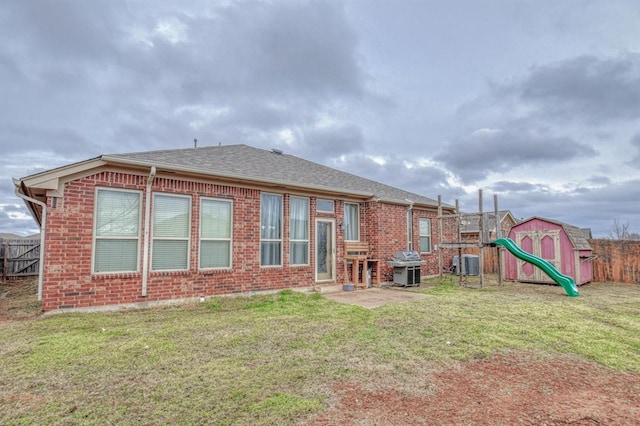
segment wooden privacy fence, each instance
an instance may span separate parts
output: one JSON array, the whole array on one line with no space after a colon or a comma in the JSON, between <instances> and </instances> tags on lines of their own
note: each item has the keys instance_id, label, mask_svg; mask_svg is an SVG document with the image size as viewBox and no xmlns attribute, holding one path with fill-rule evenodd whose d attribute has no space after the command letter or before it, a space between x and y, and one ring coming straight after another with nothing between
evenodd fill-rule
<instances>
[{"instance_id":1,"label":"wooden privacy fence","mask_svg":"<svg viewBox=\"0 0 640 426\"><path fill-rule=\"evenodd\" d=\"M6 239L0 238L0 276L5 280L12 278L38 275L39 271L40 243L40 239Z\"/></svg>"},{"instance_id":2,"label":"wooden privacy fence","mask_svg":"<svg viewBox=\"0 0 640 426\"><path fill-rule=\"evenodd\" d=\"M623 283L636 284L640 283L640 241L622 240L595 239L588 241L592 247L594 255L597 255L593 262L594 273L593 282L619 282Z\"/></svg>"},{"instance_id":3,"label":"wooden privacy fence","mask_svg":"<svg viewBox=\"0 0 640 426\"><path fill-rule=\"evenodd\" d=\"M597 256L593 261L593 282L616 282L632 284L636 284L640 283L640 241L600 239L588 240L593 250L593 254ZM497 252L495 248L484 247L484 273L495 274L499 273ZM478 254L477 249L473 254Z\"/></svg>"}]
</instances>

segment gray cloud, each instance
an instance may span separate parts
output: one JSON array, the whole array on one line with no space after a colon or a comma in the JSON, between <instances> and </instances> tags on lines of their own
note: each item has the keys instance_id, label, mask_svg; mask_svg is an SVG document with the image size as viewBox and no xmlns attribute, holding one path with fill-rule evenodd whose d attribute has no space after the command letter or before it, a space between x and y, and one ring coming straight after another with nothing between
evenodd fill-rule
<instances>
[{"instance_id":1,"label":"gray cloud","mask_svg":"<svg viewBox=\"0 0 640 426\"><path fill-rule=\"evenodd\" d=\"M352 124L344 124L327 127L309 129L304 132L304 145L301 151L309 153L311 158L313 158L317 161L325 162L327 160L356 151L361 151L364 147L364 139L362 131L359 127Z\"/></svg>"},{"instance_id":2,"label":"gray cloud","mask_svg":"<svg viewBox=\"0 0 640 426\"><path fill-rule=\"evenodd\" d=\"M640 55L628 53L621 56L602 58L586 55L533 68L530 74L517 88L523 101L531 102L539 107L545 117L561 120L583 120L588 124L598 124L612 120L623 120L636 119L640 114Z\"/></svg>"},{"instance_id":3,"label":"gray cloud","mask_svg":"<svg viewBox=\"0 0 640 426\"><path fill-rule=\"evenodd\" d=\"M611 183L611 179L609 177L605 176L592 176L586 180L586 182L595 185L607 185Z\"/></svg>"},{"instance_id":4,"label":"gray cloud","mask_svg":"<svg viewBox=\"0 0 640 426\"><path fill-rule=\"evenodd\" d=\"M535 184L524 182L497 181L488 187L489 190L499 193L513 193L544 192L550 191L547 185Z\"/></svg>"},{"instance_id":5,"label":"gray cloud","mask_svg":"<svg viewBox=\"0 0 640 426\"><path fill-rule=\"evenodd\" d=\"M447 182L447 173L435 167L416 164L413 158L406 158L397 155L384 157L384 164L380 164L368 156L360 154L353 154L348 157L347 164L337 161L330 165L348 172L432 198L442 195L444 203L453 203L452 199L464 197L464 191L460 188L450 186Z\"/></svg>"},{"instance_id":6,"label":"gray cloud","mask_svg":"<svg viewBox=\"0 0 640 426\"><path fill-rule=\"evenodd\" d=\"M628 165L637 169L640 169L640 133L636 133L631 139L630 143L634 151L631 156L632 156L631 160L625 163Z\"/></svg>"},{"instance_id":7,"label":"gray cloud","mask_svg":"<svg viewBox=\"0 0 640 426\"><path fill-rule=\"evenodd\" d=\"M637 213L638 205L637 201L640 197L640 180L635 179L593 188L578 187L573 190L563 192L553 191L547 185L501 181L486 189L499 194L499 202L503 208L509 208L517 218L527 218L533 216L539 216L562 221L581 227L590 227L596 236L603 237L607 235L607 231L615 218L628 222L634 231L640 229L640 224Z\"/></svg>"},{"instance_id":8,"label":"gray cloud","mask_svg":"<svg viewBox=\"0 0 640 426\"><path fill-rule=\"evenodd\" d=\"M199 135L229 142L277 128L285 124L304 126L316 116L315 112L338 114L345 104L377 96L366 89L367 75L361 63L357 37L347 20L340 2L282 2L242 1L208 6L208 13L202 13L203 3L187 2L181 11L160 5L149 14L148 3L121 4L65 1L37 3L14 7L2 14L6 39L15 41L1 49L0 73L22 80L26 87L9 91L6 107L17 109L16 118L24 119L24 108L32 108L32 116L46 122L55 119L85 132L97 121L102 127L91 134L93 140L107 146L115 135L121 143L140 144L146 129L153 130L145 138L168 145ZM28 127L10 116L4 116L8 120ZM37 102L44 96L55 102ZM112 119L107 122L102 120L104 113ZM167 133L162 126L176 129ZM215 115L222 109L226 114Z\"/></svg>"},{"instance_id":9,"label":"gray cloud","mask_svg":"<svg viewBox=\"0 0 640 426\"><path fill-rule=\"evenodd\" d=\"M30 235L39 232L38 228L24 206L16 204L5 204L0 206L0 233L9 233L24 236Z\"/></svg>"},{"instance_id":10,"label":"gray cloud","mask_svg":"<svg viewBox=\"0 0 640 426\"><path fill-rule=\"evenodd\" d=\"M597 220L597 213L615 217L606 208L628 212L633 200L620 187L634 194L630 176L640 168L640 146L637 125L640 108L640 61L635 34L640 7L628 0L623 7L530 4L523 22L521 10L471 2L464 9L443 3L425 8L410 7L403 2L234 0L218 2L196 0L110 1L61 0L4 2L0 12L0 143L4 147L0 165L0 210L10 204L26 214L19 199L17 205L9 177L18 177L106 153L187 147L197 138L200 145L243 143L265 148L274 148L428 196L442 194L446 203L460 198L466 211L477 209L477 194L464 191L468 186L488 177L485 190L499 192L502 207L575 221ZM524 174L542 166L545 170L528 183ZM2 210L0 227L19 213ZM419 165L416 157L439 161L436 167ZM562 184L569 168L576 182ZM459 187L450 176L457 175L465 186ZM370 158L387 160L382 166ZM27 222L11 220L18 227Z\"/></svg>"},{"instance_id":11,"label":"gray cloud","mask_svg":"<svg viewBox=\"0 0 640 426\"><path fill-rule=\"evenodd\" d=\"M66 60L76 61L80 59L108 57L114 49L114 41L122 36L120 22L127 5L119 0L112 2L87 2L79 0L61 0L55 1L25 2L21 4L7 2L2 6L6 9L2 19L4 29L23 36L8 44L17 46L30 53L38 53L41 58L48 60L56 59L62 63Z\"/></svg>"},{"instance_id":12,"label":"gray cloud","mask_svg":"<svg viewBox=\"0 0 640 426\"><path fill-rule=\"evenodd\" d=\"M516 128L503 130L482 129L448 142L443 150L434 157L459 176L465 182L469 183L483 179L492 171L505 172L529 164L539 164L543 162L550 162L555 163L597 154L595 149L588 145L580 143L566 136L556 136L530 130L526 128Z\"/></svg>"}]
</instances>

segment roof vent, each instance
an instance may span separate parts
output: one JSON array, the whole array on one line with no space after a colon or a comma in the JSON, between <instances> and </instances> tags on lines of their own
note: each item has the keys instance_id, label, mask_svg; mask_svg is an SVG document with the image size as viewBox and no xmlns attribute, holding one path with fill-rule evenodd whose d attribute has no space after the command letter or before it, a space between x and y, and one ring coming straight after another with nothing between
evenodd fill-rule
<instances>
[{"instance_id":1,"label":"roof vent","mask_svg":"<svg viewBox=\"0 0 640 426\"><path fill-rule=\"evenodd\" d=\"M271 150L272 152L273 153L278 155L282 155L283 153L283 151L278 149L275 149L275 148Z\"/></svg>"}]
</instances>

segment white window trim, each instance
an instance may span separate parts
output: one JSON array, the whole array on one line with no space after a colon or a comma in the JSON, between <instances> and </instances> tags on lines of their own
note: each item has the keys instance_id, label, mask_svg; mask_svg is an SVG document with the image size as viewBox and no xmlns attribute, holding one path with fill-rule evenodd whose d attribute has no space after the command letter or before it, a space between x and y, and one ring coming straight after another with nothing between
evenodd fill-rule
<instances>
[{"instance_id":1,"label":"white window trim","mask_svg":"<svg viewBox=\"0 0 640 426\"><path fill-rule=\"evenodd\" d=\"M345 222L346 224L346 209L347 205L355 205L357 208L357 212L356 214L357 218L357 222L356 239L347 239L345 235L345 237L344 241L352 241L356 242L360 241L360 230L361 232L360 223L360 207L359 203L344 202L343 213Z\"/></svg>"},{"instance_id":2,"label":"white window trim","mask_svg":"<svg viewBox=\"0 0 640 426\"><path fill-rule=\"evenodd\" d=\"M188 195L160 192L154 192L152 195L152 199L151 206L152 204L150 231L151 237L150 268L150 272L153 273L172 272L179 271L181 272L190 270L191 242L192 214L192 197ZM153 233L154 227L153 223L155 219L153 210L155 205L155 200L156 196L161 196L179 198L186 198L189 202L188 212L189 218L188 217L189 229L187 238L168 238L164 237L160 238L156 238ZM156 239L166 241L187 241L187 248L186 267L183 269L153 269L153 261L154 245Z\"/></svg>"},{"instance_id":3,"label":"white window trim","mask_svg":"<svg viewBox=\"0 0 640 426\"><path fill-rule=\"evenodd\" d=\"M140 272L140 249L142 242L142 191L129 189L106 187L95 187L94 192L93 223L92 253L91 260L91 273L95 275L115 274L136 273ZM131 237L97 237L97 222L98 216L97 212L98 202L98 191L107 191L120 192L137 193L139 197L139 213L138 234L136 238L138 240L136 254L136 270L111 271L97 272L95 270L96 248L96 241L99 239L110 239L114 240L127 239L134 239Z\"/></svg>"},{"instance_id":4,"label":"white window trim","mask_svg":"<svg viewBox=\"0 0 640 426\"><path fill-rule=\"evenodd\" d=\"M227 270L232 269L233 265L233 215L234 207L233 200L221 198L207 197L200 197L200 211L202 211L202 201L207 200L223 202L226 202L230 204L231 213L230 220L230 238L203 238L201 234L202 228L202 213L200 213L199 222L198 265L199 270L205 271L214 270ZM200 267L200 261L201 247L202 241L229 241L229 266L221 267Z\"/></svg>"},{"instance_id":5,"label":"white window trim","mask_svg":"<svg viewBox=\"0 0 640 426\"><path fill-rule=\"evenodd\" d=\"M433 243L432 238L431 219L429 218L420 218L419 221L419 225L421 221L428 221L429 225L428 230L429 228L429 234L422 234L420 229L421 227L419 226L419 242L418 240L419 248L421 253L432 253L432 247ZM429 250L427 251L422 251L422 246L421 241L422 237L429 237Z\"/></svg>"},{"instance_id":6,"label":"white window trim","mask_svg":"<svg viewBox=\"0 0 640 426\"><path fill-rule=\"evenodd\" d=\"M310 254L311 250L310 245L310 231L311 213L310 211L311 207L311 203L309 198L305 197L293 196L289 196L289 236L290 234L289 243L289 259L290 265L295 266L306 266L310 265ZM295 239L291 238L291 199L301 199L307 201L307 239ZM301 243L303 242L307 244L306 263L291 263L291 243Z\"/></svg>"},{"instance_id":7,"label":"white window trim","mask_svg":"<svg viewBox=\"0 0 640 426\"><path fill-rule=\"evenodd\" d=\"M329 199L320 198L316 199L316 212L329 213L334 213L335 209L335 201L330 199ZM320 205L319 201L323 201L330 202L331 204L331 209L329 210L324 210L320 209L319 205Z\"/></svg>"},{"instance_id":8,"label":"white window trim","mask_svg":"<svg viewBox=\"0 0 640 426\"><path fill-rule=\"evenodd\" d=\"M279 268L283 267L283 258L284 254L283 239L284 228L283 230L284 210L284 194L273 193L263 192L260 195L260 215L259 226L262 227L262 195L271 195L280 197L280 222L281 226L279 239L262 239L262 233L260 232L259 260L261 268ZM280 242L280 255L279 264L273 265L262 265L262 242Z\"/></svg>"}]
</instances>

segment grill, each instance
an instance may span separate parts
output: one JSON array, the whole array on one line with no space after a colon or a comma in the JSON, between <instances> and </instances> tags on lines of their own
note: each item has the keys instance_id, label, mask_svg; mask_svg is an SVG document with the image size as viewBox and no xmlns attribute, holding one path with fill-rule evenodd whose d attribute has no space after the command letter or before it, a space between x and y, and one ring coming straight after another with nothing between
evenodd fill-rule
<instances>
[{"instance_id":1,"label":"grill","mask_svg":"<svg viewBox=\"0 0 640 426\"><path fill-rule=\"evenodd\" d=\"M401 286L420 286L420 266L427 263L422 259L417 251L399 251L394 253L393 261L387 261L387 265L394 268L394 277L393 284Z\"/></svg>"}]
</instances>

